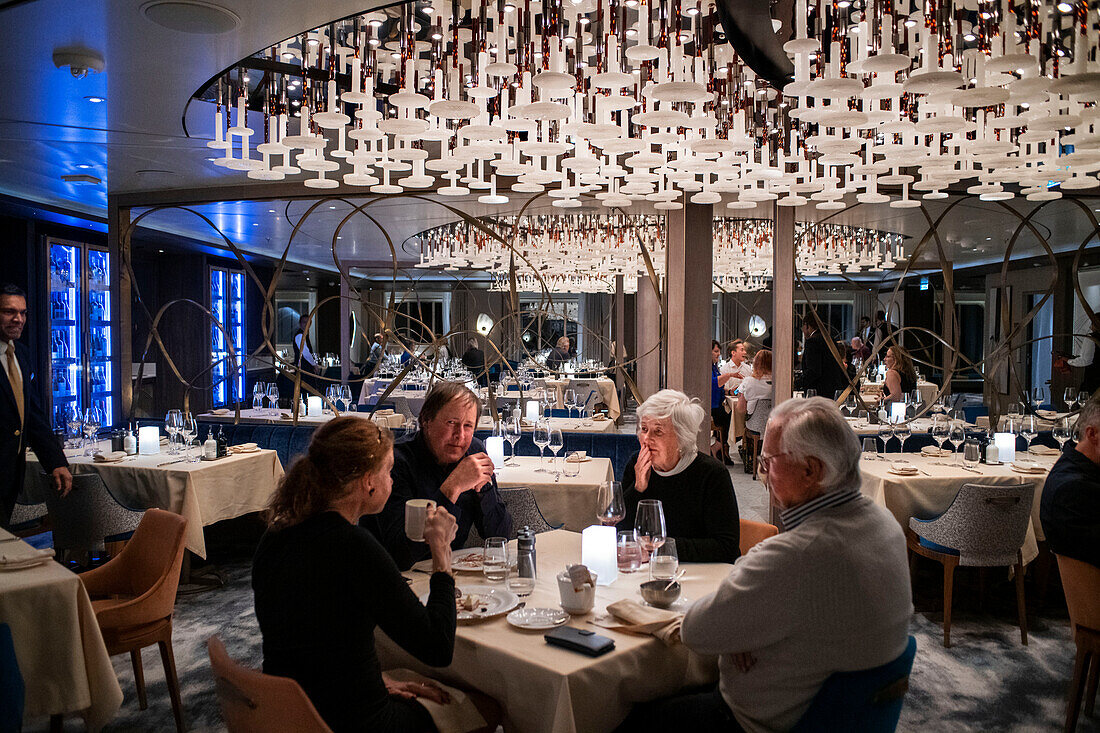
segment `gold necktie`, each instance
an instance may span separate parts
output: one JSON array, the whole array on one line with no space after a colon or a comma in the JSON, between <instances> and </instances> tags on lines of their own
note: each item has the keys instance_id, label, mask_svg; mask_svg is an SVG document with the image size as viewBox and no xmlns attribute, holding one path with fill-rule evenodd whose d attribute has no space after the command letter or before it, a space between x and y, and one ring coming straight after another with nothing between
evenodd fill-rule
<instances>
[{"instance_id":1,"label":"gold necktie","mask_svg":"<svg viewBox=\"0 0 1100 733\"><path fill-rule=\"evenodd\" d=\"M21 372L15 356L15 349L13 341L9 341L7 351L7 362L6 366L10 384L14 394L20 421L20 427L24 422L24 405L23 382Z\"/></svg>"}]
</instances>

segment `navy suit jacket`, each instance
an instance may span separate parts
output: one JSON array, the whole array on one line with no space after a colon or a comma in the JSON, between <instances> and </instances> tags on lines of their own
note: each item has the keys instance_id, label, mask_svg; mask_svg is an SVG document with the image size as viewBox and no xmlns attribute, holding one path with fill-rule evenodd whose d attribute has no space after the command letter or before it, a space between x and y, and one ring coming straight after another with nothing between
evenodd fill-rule
<instances>
[{"instance_id":1,"label":"navy suit jacket","mask_svg":"<svg viewBox=\"0 0 1100 733\"><path fill-rule=\"evenodd\" d=\"M53 432L34 385L34 375L31 369L32 357L28 349L20 342L14 342L16 356L22 374L24 406L24 419L21 427L14 393L5 368L0 368L0 524L6 524L17 495L23 486L25 450L29 446L34 450L45 471L52 472L55 468L68 466L63 450Z\"/></svg>"}]
</instances>

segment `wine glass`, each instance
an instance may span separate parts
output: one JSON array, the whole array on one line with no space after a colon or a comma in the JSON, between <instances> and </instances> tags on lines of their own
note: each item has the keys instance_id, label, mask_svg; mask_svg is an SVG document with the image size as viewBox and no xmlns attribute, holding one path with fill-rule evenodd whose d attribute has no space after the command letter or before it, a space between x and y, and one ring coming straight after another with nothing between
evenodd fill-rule
<instances>
[{"instance_id":1,"label":"wine glass","mask_svg":"<svg viewBox=\"0 0 1100 733\"><path fill-rule=\"evenodd\" d=\"M192 443L198 433L198 427L196 421L191 412L185 412L182 417L181 433L184 439L185 453L188 462L197 462L200 458L191 456L192 448Z\"/></svg>"},{"instance_id":2,"label":"wine glass","mask_svg":"<svg viewBox=\"0 0 1100 733\"><path fill-rule=\"evenodd\" d=\"M804 390L804 398L809 399L817 396L817 390L812 388Z\"/></svg>"},{"instance_id":3,"label":"wine glass","mask_svg":"<svg viewBox=\"0 0 1100 733\"><path fill-rule=\"evenodd\" d=\"M1056 423L1052 429L1052 436L1059 444L1060 453L1064 448L1065 443L1069 441L1072 435L1072 431L1068 418L1064 418Z\"/></svg>"},{"instance_id":4,"label":"wine glass","mask_svg":"<svg viewBox=\"0 0 1100 733\"><path fill-rule=\"evenodd\" d=\"M176 443L176 437L182 429L182 414L180 410L176 409L172 409L166 414L165 423L166 431L169 435L169 454L174 455L178 453L178 449Z\"/></svg>"},{"instance_id":5,"label":"wine glass","mask_svg":"<svg viewBox=\"0 0 1100 733\"><path fill-rule=\"evenodd\" d=\"M268 383L266 395L270 411L275 414L277 414L278 403L279 399L279 392L277 384L274 382Z\"/></svg>"},{"instance_id":6,"label":"wine glass","mask_svg":"<svg viewBox=\"0 0 1100 733\"><path fill-rule=\"evenodd\" d=\"M1034 409L1039 409L1045 400L1045 387L1035 387L1032 391L1030 397L1031 403Z\"/></svg>"},{"instance_id":7,"label":"wine glass","mask_svg":"<svg viewBox=\"0 0 1100 733\"><path fill-rule=\"evenodd\" d=\"M933 418L930 430L930 434L933 440L937 443L938 449L937 455L942 455L943 447L943 443L948 439L950 431L949 424L944 420L942 415L936 414Z\"/></svg>"},{"instance_id":8,"label":"wine glass","mask_svg":"<svg viewBox=\"0 0 1100 733\"><path fill-rule=\"evenodd\" d=\"M855 391L853 390L848 396L845 401L844 406L847 411L849 417L855 416L859 406Z\"/></svg>"},{"instance_id":9,"label":"wine glass","mask_svg":"<svg viewBox=\"0 0 1100 733\"><path fill-rule=\"evenodd\" d=\"M517 463L515 459L515 444L520 440L522 433L521 418L517 415L513 414L508 420L504 421L505 433L504 437L511 447L511 454L508 460L504 461L507 466L511 460L511 466Z\"/></svg>"},{"instance_id":10,"label":"wine glass","mask_svg":"<svg viewBox=\"0 0 1100 733\"><path fill-rule=\"evenodd\" d=\"M564 446L562 431L557 428L552 428L549 433L549 441L548 446L554 455L553 464L555 468L554 472L556 481L560 480L560 472L557 468L558 453Z\"/></svg>"},{"instance_id":11,"label":"wine glass","mask_svg":"<svg viewBox=\"0 0 1100 733\"><path fill-rule=\"evenodd\" d=\"M596 512L597 521L602 525L615 526L625 515L625 505L620 481L611 480L601 483L597 491Z\"/></svg>"},{"instance_id":12,"label":"wine glass","mask_svg":"<svg viewBox=\"0 0 1100 733\"><path fill-rule=\"evenodd\" d=\"M339 396L344 406L344 411L350 410L353 403L353 392L349 384L342 384L339 389Z\"/></svg>"},{"instance_id":13,"label":"wine glass","mask_svg":"<svg viewBox=\"0 0 1100 733\"><path fill-rule=\"evenodd\" d=\"M955 450L953 460L954 465L958 465L958 460L959 452L966 438L964 424L960 421L953 421L948 435L948 439L952 444Z\"/></svg>"},{"instance_id":14,"label":"wine glass","mask_svg":"<svg viewBox=\"0 0 1100 733\"><path fill-rule=\"evenodd\" d=\"M78 405L74 402L67 408L66 415L66 422L69 436L73 439L72 446L79 449L81 447L81 442L83 419L82 413Z\"/></svg>"},{"instance_id":15,"label":"wine glass","mask_svg":"<svg viewBox=\"0 0 1100 733\"><path fill-rule=\"evenodd\" d=\"M892 423L879 421L878 430L878 438L883 442L883 452L885 461L885 455L887 451L888 442L892 439L894 432L894 427Z\"/></svg>"},{"instance_id":16,"label":"wine glass","mask_svg":"<svg viewBox=\"0 0 1100 733\"><path fill-rule=\"evenodd\" d=\"M1037 437L1039 431L1036 418L1030 415L1024 417L1020 423L1020 436L1024 437L1027 441L1027 451L1030 453L1033 440Z\"/></svg>"},{"instance_id":17,"label":"wine glass","mask_svg":"<svg viewBox=\"0 0 1100 733\"><path fill-rule=\"evenodd\" d=\"M536 423L533 433L533 441L540 451L540 466L534 471L540 473L551 473L544 466L544 449L550 444L550 429L548 420L544 418L540 418Z\"/></svg>"},{"instance_id":18,"label":"wine glass","mask_svg":"<svg viewBox=\"0 0 1100 733\"><path fill-rule=\"evenodd\" d=\"M564 405L568 410L569 417L572 417L572 412L577 406L577 395L576 390L572 388L569 388L564 391L563 402L564 400Z\"/></svg>"},{"instance_id":19,"label":"wine glass","mask_svg":"<svg viewBox=\"0 0 1100 733\"><path fill-rule=\"evenodd\" d=\"M1023 413L1023 405L1017 401L1013 401L1008 407L1006 414L1011 418L1019 418Z\"/></svg>"},{"instance_id":20,"label":"wine glass","mask_svg":"<svg viewBox=\"0 0 1100 733\"><path fill-rule=\"evenodd\" d=\"M648 553L651 561L657 549L664 544L667 537L667 530L663 510L663 506L660 500L644 499L638 502L635 524L635 528L641 547Z\"/></svg>"},{"instance_id":21,"label":"wine glass","mask_svg":"<svg viewBox=\"0 0 1100 733\"><path fill-rule=\"evenodd\" d=\"M82 426L87 446L84 452L84 456L92 456L96 451L97 442L96 437L102 422L102 414L98 407L93 405L85 411Z\"/></svg>"},{"instance_id":22,"label":"wine glass","mask_svg":"<svg viewBox=\"0 0 1100 733\"><path fill-rule=\"evenodd\" d=\"M901 445L900 452L904 453L904 446L905 442L912 434L910 422L902 421L894 426L894 436L898 438Z\"/></svg>"},{"instance_id":23,"label":"wine glass","mask_svg":"<svg viewBox=\"0 0 1100 733\"><path fill-rule=\"evenodd\" d=\"M262 411L263 407L263 402L267 387L265 383L259 381L254 384L252 407L253 411Z\"/></svg>"},{"instance_id":24,"label":"wine glass","mask_svg":"<svg viewBox=\"0 0 1100 733\"><path fill-rule=\"evenodd\" d=\"M1064 393L1063 400L1068 411L1072 411L1078 398L1078 389L1075 387L1067 387Z\"/></svg>"},{"instance_id":25,"label":"wine glass","mask_svg":"<svg viewBox=\"0 0 1100 733\"><path fill-rule=\"evenodd\" d=\"M1078 409L1083 408L1090 398L1092 394L1086 390L1080 389L1077 395L1077 403Z\"/></svg>"},{"instance_id":26,"label":"wine glass","mask_svg":"<svg viewBox=\"0 0 1100 733\"><path fill-rule=\"evenodd\" d=\"M337 386L333 384L329 384L326 388L325 395L326 402L331 405L333 410L339 412L338 398L339 399Z\"/></svg>"}]
</instances>

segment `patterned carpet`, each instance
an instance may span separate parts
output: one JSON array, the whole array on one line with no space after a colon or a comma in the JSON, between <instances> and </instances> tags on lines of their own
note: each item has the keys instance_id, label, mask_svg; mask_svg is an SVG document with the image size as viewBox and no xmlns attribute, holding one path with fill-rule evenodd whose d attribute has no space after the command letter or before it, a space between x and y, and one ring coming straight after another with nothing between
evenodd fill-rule
<instances>
[{"instance_id":1,"label":"patterned carpet","mask_svg":"<svg viewBox=\"0 0 1100 733\"><path fill-rule=\"evenodd\" d=\"M919 647L899 731L1057 731L1064 723L1065 697L1072 669L1073 647L1063 606L1053 577L1048 611L1029 619L1029 646L1020 644L1011 583L990 575L985 610L976 609L977 573L958 572L955 615L951 649L943 649L939 610L941 574L930 562L918 566L916 608L910 627ZM204 641L214 633L222 637L232 657L257 668L261 662L260 639L253 609L247 548L239 543L218 559L229 580L223 588L179 597L176 608L174 646L189 730L223 731ZM123 707L106 731L171 731L173 720L159 655L152 647L143 656L150 708L138 711L131 666L125 655L113 659L125 697ZM1092 733L1100 732L1100 718L1082 718L1077 731ZM79 720L69 719L65 730L80 731ZM46 720L27 729L36 732L47 730Z\"/></svg>"}]
</instances>

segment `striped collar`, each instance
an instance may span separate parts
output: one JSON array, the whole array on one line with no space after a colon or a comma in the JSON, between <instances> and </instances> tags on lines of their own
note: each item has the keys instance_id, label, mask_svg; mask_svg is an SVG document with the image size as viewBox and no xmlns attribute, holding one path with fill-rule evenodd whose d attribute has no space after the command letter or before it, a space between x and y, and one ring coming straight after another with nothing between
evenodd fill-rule
<instances>
[{"instance_id":1,"label":"striped collar","mask_svg":"<svg viewBox=\"0 0 1100 733\"><path fill-rule=\"evenodd\" d=\"M780 512L780 517L785 530L791 530L803 523L809 516L818 511L827 508L842 505L857 499L861 495L859 489L849 489L829 492L803 503Z\"/></svg>"}]
</instances>

